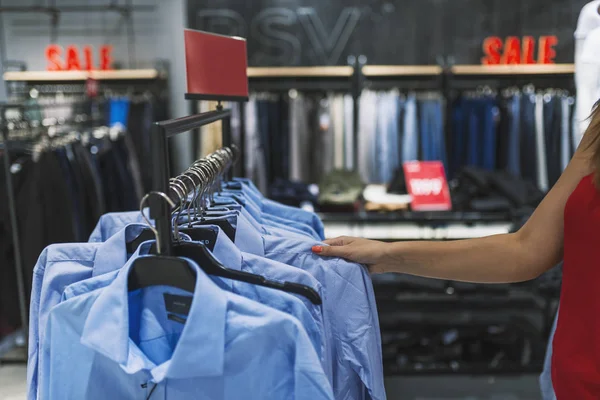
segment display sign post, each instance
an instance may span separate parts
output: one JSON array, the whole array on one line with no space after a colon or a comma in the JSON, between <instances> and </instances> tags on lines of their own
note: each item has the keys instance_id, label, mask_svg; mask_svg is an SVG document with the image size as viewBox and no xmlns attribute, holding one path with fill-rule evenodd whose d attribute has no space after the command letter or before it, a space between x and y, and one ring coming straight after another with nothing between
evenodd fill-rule
<instances>
[{"instance_id":1,"label":"display sign post","mask_svg":"<svg viewBox=\"0 0 600 400\"><path fill-rule=\"evenodd\" d=\"M415 161L403 163L406 184L408 191L412 198L411 207L413 211L444 211L451 210L451 202L449 189L443 164L438 161L427 161L425 162Z\"/></svg>"}]
</instances>

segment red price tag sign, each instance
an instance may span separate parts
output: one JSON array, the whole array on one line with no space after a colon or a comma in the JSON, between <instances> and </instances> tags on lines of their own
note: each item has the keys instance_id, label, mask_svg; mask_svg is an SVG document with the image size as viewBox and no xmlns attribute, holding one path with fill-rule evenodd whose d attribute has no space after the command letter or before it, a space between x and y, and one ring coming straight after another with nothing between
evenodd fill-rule
<instances>
[{"instance_id":1,"label":"red price tag sign","mask_svg":"<svg viewBox=\"0 0 600 400\"><path fill-rule=\"evenodd\" d=\"M406 184L408 191L412 198L411 207L413 211L442 211L451 210L451 202L449 189L443 164L438 161L430 161L424 162L415 161L403 163Z\"/></svg>"}]
</instances>

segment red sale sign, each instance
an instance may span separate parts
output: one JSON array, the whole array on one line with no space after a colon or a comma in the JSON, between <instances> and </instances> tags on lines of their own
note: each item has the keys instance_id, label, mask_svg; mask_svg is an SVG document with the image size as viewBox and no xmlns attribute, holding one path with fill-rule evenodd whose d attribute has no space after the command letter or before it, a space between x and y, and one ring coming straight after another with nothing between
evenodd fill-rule
<instances>
[{"instance_id":1,"label":"red sale sign","mask_svg":"<svg viewBox=\"0 0 600 400\"><path fill-rule=\"evenodd\" d=\"M406 184L408 191L412 198L411 207L413 211L445 211L451 209L451 202L449 189L443 164L438 161L428 161L426 162L412 161L403 164Z\"/></svg>"}]
</instances>

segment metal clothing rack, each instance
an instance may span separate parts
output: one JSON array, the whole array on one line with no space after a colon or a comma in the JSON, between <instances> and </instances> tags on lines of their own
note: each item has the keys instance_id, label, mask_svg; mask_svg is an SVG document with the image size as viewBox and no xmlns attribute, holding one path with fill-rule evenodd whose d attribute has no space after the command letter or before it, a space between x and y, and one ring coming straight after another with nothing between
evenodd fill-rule
<instances>
[{"instance_id":1,"label":"metal clothing rack","mask_svg":"<svg viewBox=\"0 0 600 400\"><path fill-rule=\"evenodd\" d=\"M180 200L174 192L169 190L170 169L168 139L179 134L193 130L218 121L222 121L222 147L231 147L232 142L231 131L231 110L222 108L221 101L247 101L246 42L239 39L187 29L185 35L188 93L184 96L190 100L206 100L219 102L216 110L154 123L151 134L151 153L153 161L152 181L152 192L167 194L174 204L178 204ZM171 238L172 226L169 205L159 197L151 197L149 201L151 218L154 219L159 238ZM230 82L224 82L231 77L221 72L220 65L227 65L226 70L232 69L237 75L238 82L245 83L245 88L233 88L240 90L233 95ZM190 64L200 55L199 59L211 60L211 66L202 65L204 70L202 76L195 75ZM172 248L172 240L160 240L159 254L170 255ZM205 88L209 87L213 90L200 91L192 89L197 87ZM231 65L231 60L236 60L244 65Z\"/></svg>"},{"instance_id":2,"label":"metal clothing rack","mask_svg":"<svg viewBox=\"0 0 600 400\"><path fill-rule=\"evenodd\" d=\"M174 191L169 191L169 180L170 176L168 142L168 138L222 120L222 141L223 147L229 147L231 143L231 110L218 109L213 111L155 123L152 128L151 139L151 147L153 163L153 180L152 191L167 194L176 205L180 201ZM154 220L160 238L169 238L172 230L170 212L166 203L160 199L150 198L150 215ZM172 244L170 240L161 240L159 249L160 253L167 255L171 254Z\"/></svg>"},{"instance_id":3,"label":"metal clothing rack","mask_svg":"<svg viewBox=\"0 0 600 400\"><path fill-rule=\"evenodd\" d=\"M17 286L19 309L21 320L21 327L24 337L27 337L28 327L28 321L26 301L26 292L24 280L20 239L17 217L16 201L10 168L10 145L8 135L8 126L5 113L6 109L6 105L0 105L0 132L2 136L4 151L3 159L4 161L4 170L10 218L11 232L15 257L15 269L17 280ZM12 335L8 339L18 345L18 338ZM21 362L27 362L27 358L23 357L14 361ZM8 352L15 346L11 344L4 349ZM2 356L2 351L0 351L0 356Z\"/></svg>"}]
</instances>

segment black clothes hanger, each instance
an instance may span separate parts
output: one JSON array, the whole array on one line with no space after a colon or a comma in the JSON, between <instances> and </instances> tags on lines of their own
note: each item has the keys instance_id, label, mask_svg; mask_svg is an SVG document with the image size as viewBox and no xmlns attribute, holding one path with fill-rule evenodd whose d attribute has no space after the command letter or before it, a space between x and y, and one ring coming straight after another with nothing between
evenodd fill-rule
<instances>
[{"instance_id":1,"label":"black clothes hanger","mask_svg":"<svg viewBox=\"0 0 600 400\"><path fill-rule=\"evenodd\" d=\"M307 298L314 304L321 305L322 301L320 295L312 288L308 286L291 282L280 282L267 279L263 276L241 271L229 269L216 260L205 245L199 243L181 242L173 245L173 256L188 258L196 262L199 266L206 274L243 282L284 291L290 293L298 294Z\"/></svg>"},{"instance_id":2,"label":"black clothes hanger","mask_svg":"<svg viewBox=\"0 0 600 400\"><path fill-rule=\"evenodd\" d=\"M135 260L130 271L128 278L128 290L132 291L148 287L161 285L175 287L193 293L195 288L196 280L196 274L186 261L177 257L159 256L152 256L150 257L142 257Z\"/></svg>"},{"instance_id":3,"label":"black clothes hanger","mask_svg":"<svg viewBox=\"0 0 600 400\"><path fill-rule=\"evenodd\" d=\"M132 291L147 287L161 285L176 287L189 292L194 292L196 279L196 275L186 261L179 258L159 255L160 256L142 257L138 258L133 261L128 277L128 290ZM143 206L148 199L153 195L158 195L167 201L172 208L176 206L169 197L163 193L157 192L150 192L142 199L140 210L150 227L150 223L143 214ZM157 231L151 228L154 233L159 249L161 238Z\"/></svg>"},{"instance_id":4,"label":"black clothes hanger","mask_svg":"<svg viewBox=\"0 0 600 400\"><path fill-rule=\"evenodd\" d=\"M202 184L202 177L208 177L213 179L218 176L218 169L214 164L197 162L194 166L190 167L186 172L179 177L173 180L175 185L182 183L184 178L189 179L194 185L194 198L196 198L198 194L195 188ZM209 221L203 221L202 217L210 215L206 210L202 210L200 214L200 219L193 221L193 225L215 225L219 226L226 235L234 242L235 237L235 228L226 217L220 218L214 218ZM195 240L197 239L193 238L203 234L193 232L193 226L190 227L181 231L189 235ZM187 198L185 185L179 185L178 188L182 190L183 198ZM195 183L194 177L199 179L199 183ZM204 185L204 189L210 185ZM223 206L232 204L223 204ZM215 206L213 203L211 206Z\"/></svg>"},{"instance_id":5,"label":"black clothes hanger","mask_svg":"<svg viewBox=\"0 0 600 400\"><path fill-rule=\"evenodd\" d=\"M198 238L199 243L185 242L180 241L173 244L169 256L161 255L158 251L161 247L161 240L171 240L171 238L161 238L156 229L151 226L150 222L143 213L144 203L153 195L157 195L167 201L172 210L177 205L165 194L161 192L151 192L142 199L140 206L140 211L156 238L156 243L150 251L158 255L147 257L141 257L135 260L131 268L128 280L129 290L135 290L149 286L162 285L167 285L180 288L193 293L196 279L194 272L186 262L178 257L184 257L195 261L204 272L211 275L280 290L303 296L318 306L323 303L319 294L312 287L292 282L281 282L270 280L260 275L230 269L220 263L209 251L210 244L215 245L217 232L204 229L196 229L190 228L190 232ZM175 186L171 186L180 198L180 204L184 204L189 195L186 185L181 185L183 181L174 180ZM162 219L168 221L172 220L170 211L168 217ZM179 227L176 227L175 236L179 236ZM151 203L151 208L156 207L155 203ZM184 209L180 208L179 213ZM205 243L209 244L208 248ZM140 239L141 235L136 240Z\"/></svg>"}]
</instances>

